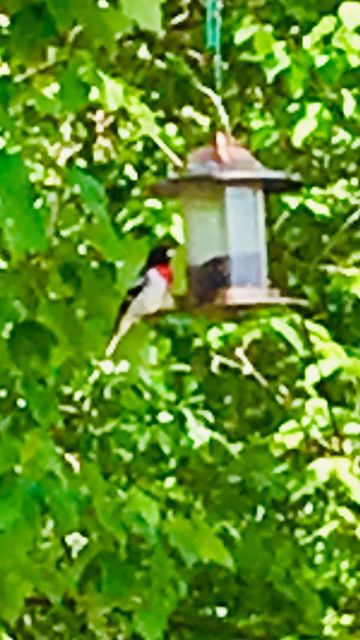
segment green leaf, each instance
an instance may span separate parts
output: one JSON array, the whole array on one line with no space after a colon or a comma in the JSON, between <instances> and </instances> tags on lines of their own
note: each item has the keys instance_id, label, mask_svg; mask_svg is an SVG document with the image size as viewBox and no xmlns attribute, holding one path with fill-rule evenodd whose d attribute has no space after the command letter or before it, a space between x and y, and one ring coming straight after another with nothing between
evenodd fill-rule
<instances>
[{"instance_id":1,"label":"green leaf","mask_svg":"<svg viewBox=\"0 0 360 640\"><path fill-rule=\"evenodd\" d=\"M245 530L240 544L239 545L239 557L238 559L240 571L243 575L248 575L253 572L258 575L258 580L262 576L268 575L269 565L272 565L272 559L268 549L267 550L266 542L262 538L262 528L255 524L249 523ZM291 562L290 557L287 562Z\"/></svg>"},{"instance_id":2,"label":"green leaf","mask_svg":"<svg viewBox=\"0 0 360 640\"><path fill-rule=\"evenodd\" d=\"M48 362L52 349L56 343L56 339L53 333L41 323L33 321L25 321L16 325L11 334L9 340L9 352L15 363L26 369L33 366L40 369Z\"/></svg>"},{"instance_id":3,"label":"green leaf","mask_svg":"<svg viewBox=\"0 0 360 640\"><path fill-rule=\"evenodd\" d=\"M106 50L112 53L116 50L118 36L122 34L128 27L128 22L121 11L116 7L110 6L100 7L97 3L92 0L71 0L71 12L76 19L76 22L82 26L84 30L86 39L90 42L93 47L100 44Z\"/></svg>"},{"instance_id":4,"label":"green leaf","mask_svg":"<svg viewBox=\"0 0 360 640\"><path fill-rule=\"evenodd\" d=\"M121 253L121 244L112 226L107 208L108 202L105 190L102 184L91 175L85 171L77 167L73 167L69 173L70 182L80 193L84 206L86 212L95 216L95 221L87 227L87 237L91 240L92 244L102 252L107 259L115 261L118 260Z\"/></svg>"},{"instance_id":5,"label":"green leaf","mask_svg":"<svg viewBox=\"0 0 360 640\"><path fill-rule=\"evenodd\" d=\"M25 64L38 63L44 54L46 46L53 40L56 35L56 26L53 18L46 5L43 5L39 16L39 11L36 6L25 3L23 9L15 14L12 29L12 37L9 49L13 48L12 52L15 59L26 60Z\"/></svg>"},{"instance_id":6,"label":"green leaf","mask_svg":"<svg viewBox=\"0 0 360 640\"><path fill-rule=\"evenodd\" d=\"M134 618L134 630L144 638L144 640L161 640L164 636L164 630L166 629L167 619L167 615L163 605L162 607L160 602L157 608L142 609L141 611L137 612Z\"/></svg>"},{"instance_id":7,"label":"green leaf","mask_svg":"<svg viewBox=\"0 0 360 640\"><path fill-rule=\"evenodd\" d=\"M16 256L20 256L28 252L32 253L45 251L47 242L43 219L39 209L34 208L32 190L25 167L19 154L9 154L4 151L0 151L0 222L8 247Z\"/></svg>"},{"instance_id":8,"label":"green leaf","mask_svg":"<svg viewBox=\"0 0 360 640\"><path fill-rule=\"evenodd\" d=\"M76 493L66 489L58 479L49 475L43 479L42 483L44 490L46 500L60 536L64 536L72 531L76 531L79 525L79 515L78 510L79 504L79 497Z\"/></svg>"},{"instance_id":9,"label":"green leaf","mask_svg":"<svg viewBox=\"0 0 360 640\"><path fill-rule=\"evenodd\" d=\"M1 483L0 490L0 528L2 531L10 528L18 518L23 505L23 495L19 483L6 481Z\"/></svg>"},{"instance_id":10,"label":"green leaf","mask_svg":"<svg viewBox=\"0 0 360 640\"><path fill-rule=\"evenodd\" d=\"M76 111L82 108L87 104L89 89L81 80L78 75L78 61L71 61L69 65L60 76L60 91L59 96L62 102L63 108L67 111Z\"/></svg>"},{"instance_id":11,"label":"green leaf","mask_svg":"<svg viewBox=\"0 0 360 640\"><path fill-rule=\"evenodd\" d=\"M42 477L44 472L50 472L51 476L50 482L59 482L54 477L63 479L63 461L52 439L46 430L39 428L33 428L26 433L21 448L21 463L24 467L28 465L29 469L33 471L32 481L38 471ZM36 492L40 491L40 495L43 489L38 486ZM55 485L59 488L59 484Z\"/></svg>"},{"instance_id":12,"label":"green leaf","mask_svg":"<svg viewBox=\"0 0 360 640\"><path fill-rule=\"evenodd\" d=\"M181 516L176 516L167 523L167 530L171 544L176 547L187 565L191 566L200 560L207 562L212 561L231 570L235 567L231 555L224 545L220 538L215 535L212 530L204 521L198 520L194 521L185 519Z\"/></svg>"},{"instance_id":13,"label":"green leaf","mask_svg":"<svg viewBox=\"0 0 360 640\"><path fill-rule=\"evenodd\" d=\"M234 564L233 559L229 551L228 551L220 538L214 534L210 527L204 521L197 521L197 532L199 543L199 547L201 558L207 562L212 561L230 570L234 570Z\"/></svg>"},{"instance_id":14,"label":"green leaf","mask_svg":"<svg viewBox=\"0 0 360 640\"><path fill-rule=\"evenodd\" d=\"M101 100L105 107L109 111L116 111L124 106L132 119L136 122L138 129L138 135L142 136L146 135L152 137L159 135L160 129L156 122L155 114L151 110L142 100L136 91L131 87L126 85L121 78L115 78L101 72L98 73L102 81L101 94Z\"/></svg>"},{"instance_id":15,"label":"green leaf","mask_svg":"<svg viewBox=\"0 0 360 640\"><path fill-rule=\"evenodd\" d=\"M161 9L162 0L154 0L150 3L146 0L121 0L123 11L126 16L137 23L141 29L154 31L159 33L161 29L162 14Z\"/></svg>"},{"instance_id":16,"label":"green leaf","mask_svg":"<svg viewBox=\"0 0 360 640\"><path fill-rule=\"evenodd\" d=\"M8 573L3 572L2 580L2 584L0 588L1 608L1 615L4 620L13 625L14 625L23 608L26 596L30 595L32 591L32 586L30 580L29 580L19 572L11 571Z\"/></svg>"},{"instance_id":17,"label":"green leaf","mask_svg":"<svg viewBox=\"0 0 360 640\"><path fill-rule=\"evenodd\" d=\"M88 325L84 331L84 325L76 315L76 310L70 307L66 300L55 300L43 299L39 311L40 317L53 332L56 337L57 343L52 353L52 362L58 364L70 357L78 356L83 352L86 345L86 339L88 336ZM65 270L65 278L70 273Z\"/></svg>"},{"instance_id":18,"label":"green leaf","mask_svg":"<svg viewBox=\"0 0 360 640\"><path fill-rule=\"evenodd\" d=\"M267 25L266 26L257 30L254 37L254 45L257 52L260 56L265 56L273 51L273 47L275 43L275 40L272 34L272 28Z\"/></svg>"},{"instance_id":19,"label":"green leaf","mask_svg":"<svg viewBox=\"0 0 360 640\"><path fill-rule=\"evenodd\" d=\"M167 531L170 543L175 547L176 547L183 559L188 566L192 566L194 564L200 559L200 555L197 543L195 529L191 521L179 516L177 516L167 524Z\"/></svg>"},{"instance_id":20,"label":"green leaf","mask_svg":"<svg viewBox=\"0 0 360 640\"><path fill-rule=\"evenodd\" d=\"M95 214L100 219L107 219L107 199L105 190L102 184L90 174L83 170L77 167L73 167L69 174L71 184L78 188L88 211Z\"/></svg>"},{"instance_id":21,"label":"green leaf","mask_svg":"<svg viewBox=\"0 0 360 640\"><path fill-rule=\"evenodd\" d=\"M107 555L101 559L102 580L101 578L102 591L107 597L115 598L117 602L121 601L122 606L130 605L132 599L136 594L137 584L136 567L114 555Z\"/></svg>"},{"instance_id":22,"label":"green leaf","mask_svg":"<svg viewBox=\"0 0 360 640\"><path fill-rule=\"evenodd\" d=\"M71 8L72 0L46 0L48 7L56 22L59 28L63 30L67 30L70 29L74 21L74 17L72 14Z\"/></svg>"},{"instance_id":23,"label":"green leaf","mask_svg":"<svg viewBox=\"0 0 360 640\"><path fill-rule=\"evenodd\" d=\"M19 461L19 450L20 442L9 434L4 434L0 436L0 474L12 469Z\"/></svg>"},{"instance_id":24,"label":"green leaf","mask_svg":"<svg viewBox=\"0 0 360 640\"><path fill-rule=\"evenodd\" d=\"M147 537L150 541L153 540L158 528L160 521L160 516L158 503L152 498L138 488L134 487L128 493L127 502L124 509L124 513L130 526L139 533Z\"/></svg>"},{"instance_id":25,"label":"green leaf","mask_svg":"<svg viewBox=\"0 0 360 640\"><path fill-rule=\"evenodd\" d=\"M33 376L26 379L24 378L21 385L24 396L28 402L32 414L35 420L40 424L53 427L57 425L61 424L61 417L59 413L57 404L58 404L56 395L53 389L44 382L34 380Z\"/></svg>"}]
</instances>

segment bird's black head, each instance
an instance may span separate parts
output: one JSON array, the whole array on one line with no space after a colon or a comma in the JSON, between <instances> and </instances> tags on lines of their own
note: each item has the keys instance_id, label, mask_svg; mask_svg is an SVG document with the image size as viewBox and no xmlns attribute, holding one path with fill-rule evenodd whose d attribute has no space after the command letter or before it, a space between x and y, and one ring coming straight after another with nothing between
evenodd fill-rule
<instances>
[{"instance_id":1,"label":"bird's black head","mask_svg":"<svg viewBox=\"0 0 360 640\"><path fill-rule=\"evenodd\" d=\"M160 245L154 248L149 254L147 262L146 267L149 268L159 265L168 265L170 262L174 254L174 248L167 244L168 245Z\"/></svg>"}]
</instances>

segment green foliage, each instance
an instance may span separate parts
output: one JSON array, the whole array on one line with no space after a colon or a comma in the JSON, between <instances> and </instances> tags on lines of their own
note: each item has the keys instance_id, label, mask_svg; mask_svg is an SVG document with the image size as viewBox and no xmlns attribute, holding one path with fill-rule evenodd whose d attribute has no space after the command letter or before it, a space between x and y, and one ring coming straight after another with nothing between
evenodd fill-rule
<instances>
[{"instance_id":1,"label":"green foliage","mask_svg":"<svg viewBox=\"0 0 360 640\"><path fill-rule=\"evenodd\" d=\"M14 257L22 256L28 252L34 253L44 251L47 244L44 223L38 209L35 208L31 191L31 185L24 165L19 155L2 152L0 156L0 171L2 178L0 190L0 217L5 244ZM14 190L13 184L17 184Z\"/></svg>"},{"instance_id":2,"label":"green foliage","mask_svg":"<svg viewBox=\"0 0 360 640\"><path fill-rule=\"evenodd\" d=\"M359 4L334 0L224 3L224 100L235 134L269 166L301 172L305 185L302 193L269 201L269 244L272 281L287 294L306 299L309 306L296 312L288 309L253 310L231 323L177 313L137 326L119 346L116 363L102 361L120 299L138 275L149 248L163 235L183 236L178 209L151 196L150 185L167 172L169 149L180 156L208 139L214 114L206 92L199 91L199 82L212 87L213 73L203 46L203 4L185 1L3 0L0 17L0 531L0 639L107 639L160 640L233 639L299 640L324 638L359 639L359 423L360 329L358 125ZM176 292L184 292L183 256L177 255Z\"/></svg>"}]
</instances>

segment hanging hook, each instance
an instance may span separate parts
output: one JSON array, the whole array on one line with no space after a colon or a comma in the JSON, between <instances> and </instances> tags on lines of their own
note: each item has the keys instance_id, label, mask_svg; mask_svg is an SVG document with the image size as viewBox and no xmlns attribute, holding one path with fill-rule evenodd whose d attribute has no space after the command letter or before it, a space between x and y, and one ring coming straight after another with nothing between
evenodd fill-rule
<instances>
[{"instance_id":1,"label":"hanging hook","mask_svg":"<svg viewBox=\"0 0 360 640\"><path fill-rule=\"evenodd\" d=\"M214 52L214 70L215 88L218 93L221 91L222 83L222 63L221 40L222 14L223 0L206 0L206 47Z\"/></svg>"},{"instance_id":2,"label":"hanging hook","mask_svg":"<svg viewBox=\"0 0 360 640\"><path fill-rule=\"evenodd\" d=\"M231 135L230 122L229 117L224 106L221 95L222 87L222 55L221 44L222 16L223 0L206 0L206 47L214 53L213 59L214 69L214 80L215 90L205 86L196 80L195 83L198 89L210 98L215 108L219 118L220 123L228 137Z\"/></svg>"},{"instance_id":3,"label":"hanging hook","mask_svg":"<svg viewBox=\"0 0 360 640\"><path fill-rule=\"evenodd\" d=\"M221 96L215 91L209 87L202 84L197 78L193 78L193 81L196 88L210 99L214 106L218 115L220 123L227 135L231 135L230 119L225 107Z\"/></svg>"}]
</instances>

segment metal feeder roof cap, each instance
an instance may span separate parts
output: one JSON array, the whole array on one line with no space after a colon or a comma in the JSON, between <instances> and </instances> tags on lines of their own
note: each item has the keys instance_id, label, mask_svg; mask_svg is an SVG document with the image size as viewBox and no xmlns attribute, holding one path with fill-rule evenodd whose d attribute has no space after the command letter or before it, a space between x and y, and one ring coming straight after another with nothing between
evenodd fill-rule
<instances>
[{"instance_id":1,"label":"metal feeder roof cap","mask_svg":"<svg viewBox=\"0 0 360 640\"><path fill-rule=\"evenodd\" d=\"M225 183L229 185L242 185L260 184L265 192L280 192L299 189L303 185L300 176L290 176L285 171L268 169L263 165L246 149L229 135L219 132L214 135L213 143L199 148L189 154L186 171L182 174L173 175L166 180L155 185L154 189L157 194L165 196L176 196L188 183L210 182Z\"/></svg>"}]
</instances>

